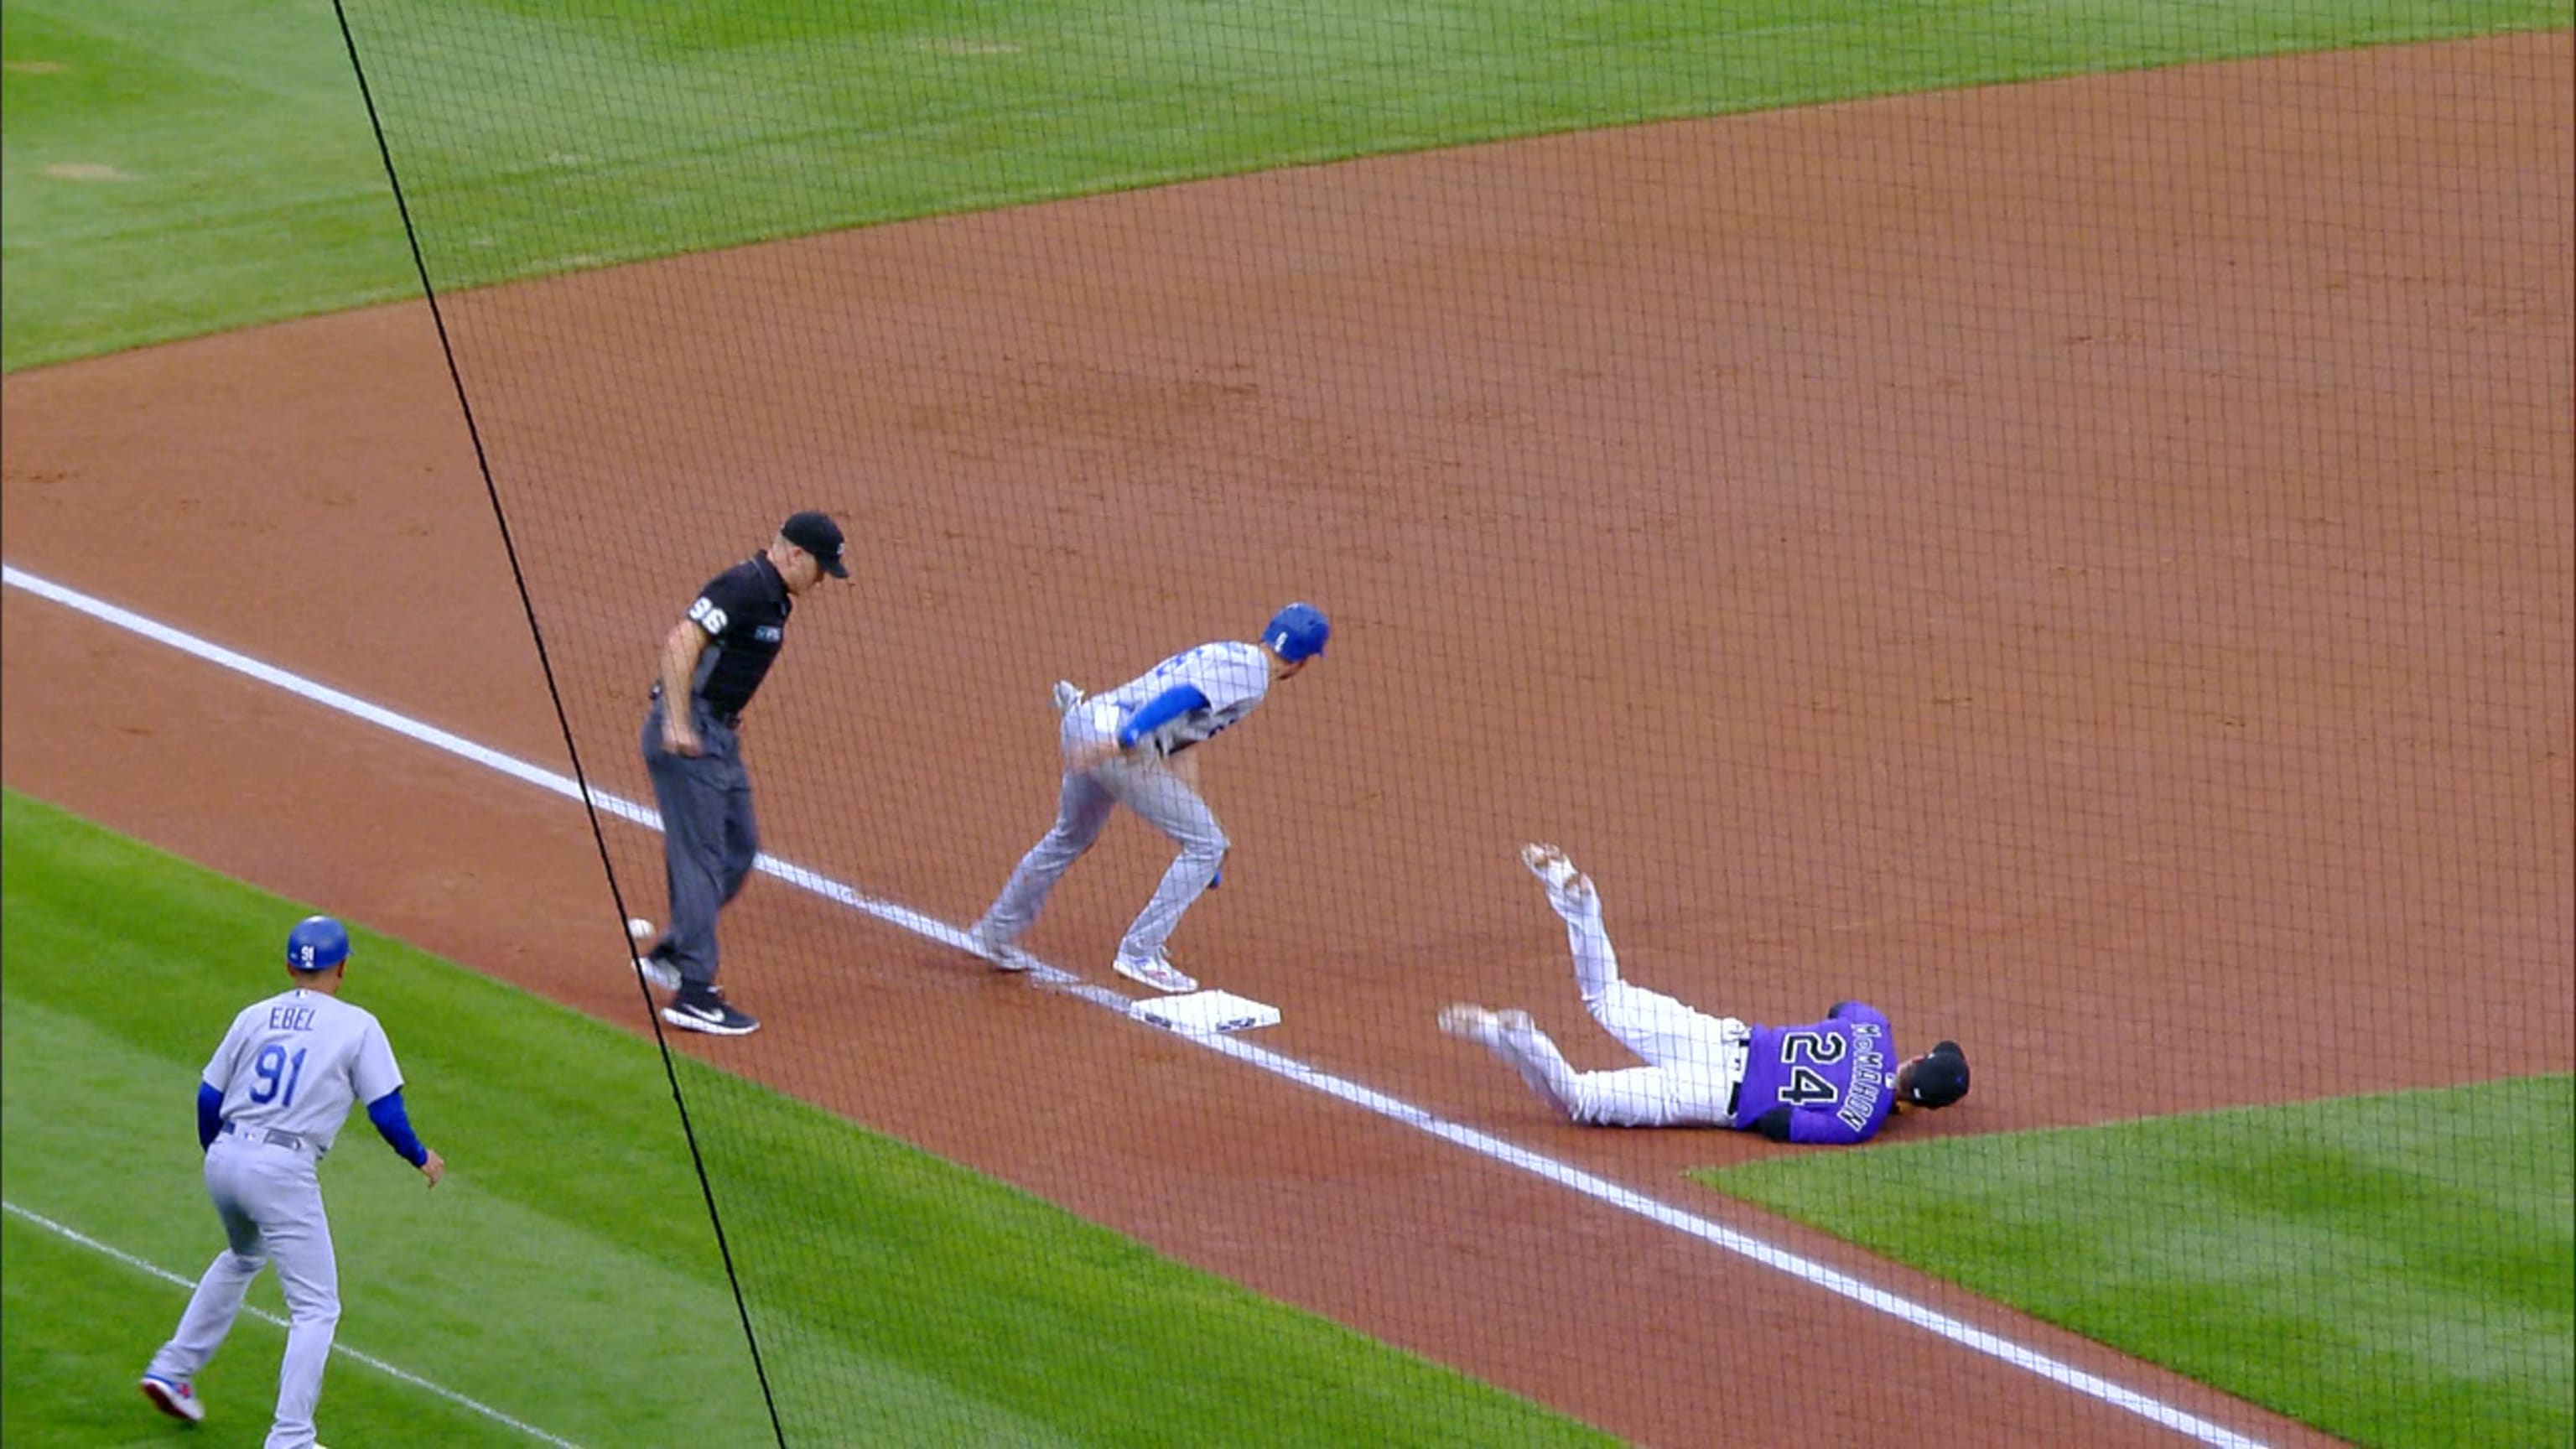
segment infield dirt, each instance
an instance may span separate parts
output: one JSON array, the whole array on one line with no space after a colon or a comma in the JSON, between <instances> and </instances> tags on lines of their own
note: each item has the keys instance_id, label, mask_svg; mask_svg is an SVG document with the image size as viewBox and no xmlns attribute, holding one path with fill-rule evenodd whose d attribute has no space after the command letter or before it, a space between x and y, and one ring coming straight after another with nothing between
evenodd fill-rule
<instances>
[{"instance_id":1,"label":"infield dirt","mask_svg":"<svg viewBox=\"0 0 2576 1449\"><path fill-rule=\"evenodd\" d=\"M1052 809L1047 682L1103 683L1306 594L1336 615L1332 654L1211 751L1208 788L1239 849L1175 948L1203 979L1286 1009L1262 1043L1815 1257L2275 1445L2313 1432L1688 1186L1681 1168L1774 1150L1727 1134L1585 1132L1549 1123L1516 1081L1431 1028L1449 999L1529 1005L1588 1066L1613 1062L1575 1007L1560 934L1513 855L1524 838L1562 839L1600 883L1631 976L1712 1009L1776 1021L1855 995L1977 1054L1976 1097L1901 1133L1979 1132L2576 1067L2563 1009L2576 962L2569 746L2576 480L2570 449L2575 44L2563 33L2037 84L1387 158L708 254L451 298L450 317L584 762L607 789L647 796L631 739L653 644L703 577L761 541L739 520L810 502L838 509L868 554L857 586L810 602L745 736L775 852L962 924ZM728 982L769 1029L689 1049L1019 1185L1202 1266L1649 1443L2159 1443L2171 1433L1729 1255L761 881L727 920ZM12 375L4 384L8 561L509 752L560 767L564 748L425 309L406 305ZM9 591L0 607L6 781L108 824L643 1031L647 1023L586 823L559 801ZM1160 843L1124 826L1070 879L1031 945L1092 978L1161 864ZM655 842L608 825L628 903L661 913Z\"/></svg>"}]
</instances>

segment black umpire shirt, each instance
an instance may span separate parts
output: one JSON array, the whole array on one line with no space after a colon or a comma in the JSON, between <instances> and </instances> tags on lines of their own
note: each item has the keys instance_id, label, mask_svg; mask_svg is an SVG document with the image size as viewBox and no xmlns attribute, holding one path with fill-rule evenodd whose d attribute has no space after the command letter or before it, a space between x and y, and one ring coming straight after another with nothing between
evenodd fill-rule
<instances>
[{"instance_id":1,"label":"black umpire shirt","mask_svg":"<svg viewBox=\"0 0 2576 1449\"><path fill-rule=\"evenodd\" d=\"M784 625L794 605L781 576L764 554L756 554L707 582L687 613L710 637L695 671L694 691L718 716L730 722L747 706L782 647Z\"/></svg>"}]
</instances>

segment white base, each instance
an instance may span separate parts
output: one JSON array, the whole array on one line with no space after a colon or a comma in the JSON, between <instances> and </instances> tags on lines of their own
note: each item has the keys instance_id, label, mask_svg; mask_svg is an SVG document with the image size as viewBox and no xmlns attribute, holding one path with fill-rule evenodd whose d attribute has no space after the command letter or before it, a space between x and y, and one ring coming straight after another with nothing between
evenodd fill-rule
<instances>
[{"instance_id":1,"label":"white base","mask_svg":"<svg viewBox=\"0 0 2576 1449\"><path fill-rule=\"evenodd\" d=\"M1192 993L1133 1001L1128 1011L1135 1019L1170 1030L1199 1035L1240 1031L1277 1024L1281 1019L1279 1008L1220 990L1203 990Z\"/></svg>"}]
</instances>

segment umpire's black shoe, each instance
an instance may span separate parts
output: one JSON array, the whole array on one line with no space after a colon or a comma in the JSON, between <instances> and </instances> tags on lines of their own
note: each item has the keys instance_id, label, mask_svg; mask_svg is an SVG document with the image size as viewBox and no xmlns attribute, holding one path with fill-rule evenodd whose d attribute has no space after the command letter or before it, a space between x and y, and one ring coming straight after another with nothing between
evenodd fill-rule
<instances>
[{"instance_id":1,"label":"umpire's black shoe","mask_svg":"<svg viewBox=\"0 0 2576 1449\"><path fill-rule=\"evenodd\" d=\"M663 1019L674 1026L705 1033L732 1036L746 1035L758 1029L758 1020L726 1003L720 988L711 985L703 987L684 987L661 1012Z\"/></svg>"}]
</instances>

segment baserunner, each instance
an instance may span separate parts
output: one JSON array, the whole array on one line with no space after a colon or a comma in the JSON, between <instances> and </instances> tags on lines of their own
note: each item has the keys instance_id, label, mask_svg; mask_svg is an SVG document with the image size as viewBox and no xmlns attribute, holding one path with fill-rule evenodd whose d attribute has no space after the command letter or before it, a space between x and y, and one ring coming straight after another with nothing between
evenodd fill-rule
<instances>
[{"instance_id":1,"label":"baserunner","mask_svg":"<svg viewBox=\"0 0 2576 1449\"><path fill-rule=\"evenodd\" d=\"M1004 970L1025 970L1030 961L1017 944L1066 870L1091 847L1120 803L1170 837L1180 849L1154 894L1129 928L1111 963L1115 972L1162 992L1195 992L1198 982L1172 962L1165 944L1197 897L1218 881L1230 841L1198 791L1198 747L1241 720L1263 701L1274 683L1294 677L1324 650L1331 629L1325 614L1308 603L1293 603L1277 611L1256 642L1212 642L1175 654L1114 691L1088 696L1067 680L1054 687L1063 765L1057 821L1028 853L968 936L977 954Z\"/></svg>"}]
</instances>

